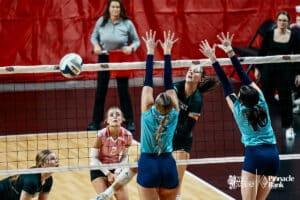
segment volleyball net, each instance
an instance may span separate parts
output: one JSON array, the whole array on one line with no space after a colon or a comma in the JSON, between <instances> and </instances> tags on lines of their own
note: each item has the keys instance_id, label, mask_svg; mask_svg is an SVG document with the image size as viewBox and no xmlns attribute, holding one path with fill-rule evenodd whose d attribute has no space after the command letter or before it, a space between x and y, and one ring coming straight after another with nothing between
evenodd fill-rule
<instances>
[{"instance_id":1,"label":"volleyball net","mask_svg":"<svg viewBox=\"0 0 300 200\"><path fill-rule=\"evenodd\" d=\"M96 131L86 131L86 128L92 117L96 81L84 78L78 79L63 79L63 81L47 82L49 81L39 82L6 81L10 78L22 73L32 75L52 73L60 76L59 65L36 65L34 66L6 66L0 67L0 77L4 77L0 86L0 97L1 101L0 110L1 114L0 137L0 175L6 175L20 173L33 173L45 171L54 171L85 170L99 168L89 165L89 151L96 139ZM178 164L186 164L190 165L220 163L242 162L244 148L240 141L240 134L232 115L225 102L221 88L217 87L214 91L204 95L204 105L202 114L193 131L193 145L191 153L191 159L178 161ZM140 138L139 126L140 116L140 97L144 74L145 62L126 62L119 63L84 64L81 76L84 77L85 72L94 72L102 70L131 70L130 91L134 112L134 120L137 128L136 135L137 142L132 145L129 155L129 162L125 164L111 164L100 166L104 168L126 167L136 167L139 150L138 142ZM174 81L184 80L187 68L196 61L205 68L208 76L215 76L209 59L177 60L172 62L174 70ZM57 154L60 162L60 168L27 169L33 166L36 152L43 149L50 149ZM240 61L246 68L248 64L278 63L285 62L300 62L300 55L286 55L282 56L250 57L241 57ZM106 100L105 110L114 105L120 106L115 80L111 79ZM157 93L163 89L162 70L164 61L154 61L155 73L154 86ZM229 75L232 71L230 59L226 58L217 59ZM300 159L300 154L281 155L281 159ZM277 142L282 143L281 135L277 133ZM237 80L234 84L239 84Z\"/></svg>"}]
</instances>

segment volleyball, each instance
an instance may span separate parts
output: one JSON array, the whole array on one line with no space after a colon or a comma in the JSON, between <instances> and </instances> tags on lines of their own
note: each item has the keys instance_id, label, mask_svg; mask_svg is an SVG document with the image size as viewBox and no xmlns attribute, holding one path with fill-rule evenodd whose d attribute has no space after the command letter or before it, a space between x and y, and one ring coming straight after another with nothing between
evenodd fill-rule
<instances>
[{"instance_id":1,"label":"volleyball","mask_svg":"<svg viewBox=\"0 0 300 200\"><path fill-rule=\"evenodd\" d=\"M82 72L82 68L83 62L81 56L75 53L68 53L70 54L66 54L61 60L59 66L61 72L63 76L67 78L71 78L75 77L80 74L81 70Z\"/></svg>"}]
</instances>

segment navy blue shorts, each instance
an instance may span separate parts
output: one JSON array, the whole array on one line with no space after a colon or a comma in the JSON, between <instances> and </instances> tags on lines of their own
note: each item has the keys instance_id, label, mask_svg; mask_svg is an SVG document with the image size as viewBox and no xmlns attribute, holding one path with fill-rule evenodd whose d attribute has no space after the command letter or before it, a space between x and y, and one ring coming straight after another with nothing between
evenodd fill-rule
<instances>
[{"instance_id":1,"label":"navy blue shorts","mask_svg":"<svg viewBox=\"0 0 300 200\"><path fill-rule=\"evenodd\" d=\"M261 175L276 176L278 172L279 168L279 165L280 161L278 151L276 145L270 144L262 144L264 145L254 146L247 146L245 150L245 157L243 165L243 170L244 170L251 173Z\"/></svg>"},{"instance_id":2,"label":"navy blue shorts","mask_svg":"<svg viewBox=\"0 0 300 200\"><path fill-rule=\"evenodd\" d=\"M177 187L179 182L178 179L178 175L176 166L176 162L171 153L163 153L159 155L158 154L142 153L138 162L138 168L137 183L142 186L146 188L160 188L173 189Z\"/></svg>"}]
</instances>

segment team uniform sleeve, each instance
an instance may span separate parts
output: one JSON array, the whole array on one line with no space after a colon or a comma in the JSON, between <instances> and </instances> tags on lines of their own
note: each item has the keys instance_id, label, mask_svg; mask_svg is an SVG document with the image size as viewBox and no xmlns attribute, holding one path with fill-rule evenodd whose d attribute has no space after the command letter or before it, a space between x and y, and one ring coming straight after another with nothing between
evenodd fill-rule
<instances>
[{"instance_id":1,"label":"team uniform sleeve","mask_svg":"<svg viewBox=\"0 0 300 200\"><path fill-rule=\"evenodd\" d=\"M45 183L42 187L42 192L47 193L49 193L51 190L53 184L53 180L52 176L48 178L48 180L47 178Z\"/></svg>"},{"instance_id":2,"label":"team uniform sleeve","mask_svg":"<svg viewBox=\"0 0 300 200\"><path fill-rule=\"evenodd\" d=\"M22 190L31 195L33 195L37 192L38 192L40 181L40 176L36 176L35 174L25 175L24 179L23 180L23 185L24 183Z\"/></svg>"}]
</instances>

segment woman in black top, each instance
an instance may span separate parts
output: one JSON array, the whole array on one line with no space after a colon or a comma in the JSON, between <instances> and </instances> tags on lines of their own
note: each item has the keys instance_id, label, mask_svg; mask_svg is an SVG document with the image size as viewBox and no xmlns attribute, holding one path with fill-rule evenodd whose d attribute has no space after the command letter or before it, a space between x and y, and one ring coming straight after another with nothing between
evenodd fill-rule
<instances>
[{"instance_id":1,"label":"woman in black top","mask_svg":"<svg viewBox=\"0 0 300 200\"><path fill-rule=\"evenodd\" d=\"M262 86L262 90L269 105L274 99L274 93L276 89L278 92L279 98L282 127L285 128L286 137L290 139L294 138L294 132L292 126L293 121L292 104L292 99L291 95L292 91L292 82L291 80L293 68L292 68L290 63L273 63L271 64L265 64L257 67L255 71L255 76L260 82ZM282 11L277 14L277 27L269 32L267 32L263 39L259 55L262 56L281 55L285 55L292 54L296 52L296 44L295 40L296 38L294 32L289 29L290 16L288 12Z\"/></svg>"},{"instance_id":2,"label":"woman in black top","mask_svg":"<svg viewBox=\"0 0 300 200\"><path fill-rule=\"evenodd\" d=\"M6 200L30 200L36 197L40 200L48 200L48 195L51 189L53 182L52 173L38 173L36 174L30 174L16 175L8 177L0 181L0 198ZM32 167L33 168L59 167L58 160L55 154L51 151L46 149L39 152L36 156L36 166Z\"/></svg>"}]
</instances>

